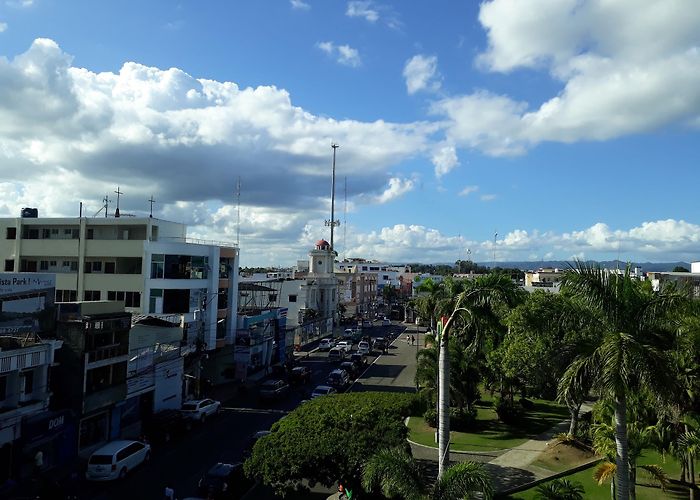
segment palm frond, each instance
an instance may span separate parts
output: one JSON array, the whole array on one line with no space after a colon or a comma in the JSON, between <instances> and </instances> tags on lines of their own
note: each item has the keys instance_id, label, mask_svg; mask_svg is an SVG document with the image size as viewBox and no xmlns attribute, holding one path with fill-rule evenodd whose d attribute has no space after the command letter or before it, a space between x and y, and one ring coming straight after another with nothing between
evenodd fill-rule
<instances>
[{"instance_id":1,"label":"palm frond","mask_svg":"<svg viewBox=\"0 0 700 500\"><path fill-rule=\"evenodd\" d=\"M610 480L614 478L617 470L616 464L609 461L605 461L600 463L594 472L593 478L599 486Z\"/></svg>"},{"instance_id":2,"label":"palm frond","mask_svg":"<svg viewBox=\"0 0 700 500\"><path fill-rule=\"evenodd\" d=\"M659 484L662 490L665 491L670 481L669 480L668 476L660 466L654 464L644 465L637 466L646 471L648 478Z\"/></svg>"},{"instance_id":3,"label":"palm frond","mask_svg":"<svg viewBox=\"0 0 700 500\"><path fill-rule=\"evenodd\" d=\"M383 449L371 457L364 465L362 471L362 486L367 491L380 491L386 498L399 497L409 499L420 498L423 492L423 486L424 482L422 472L417 463L408 452L400 448Z\"/></svg>"},{"instance_id":4,"label":"palm frond","mask_svg":"<svg viewBox=\"0 0 700 500\"><path fill-rule=\"evenodd\" d=\"M491 478L483 464L475 462L469 461L455 464L444 471L442 476L435 485L431 498L438 500L450 500L460 498L471 498L475 493L479 493L481 498L488 500L494 498L494 491Z\"/></svg>"}]
</instances>

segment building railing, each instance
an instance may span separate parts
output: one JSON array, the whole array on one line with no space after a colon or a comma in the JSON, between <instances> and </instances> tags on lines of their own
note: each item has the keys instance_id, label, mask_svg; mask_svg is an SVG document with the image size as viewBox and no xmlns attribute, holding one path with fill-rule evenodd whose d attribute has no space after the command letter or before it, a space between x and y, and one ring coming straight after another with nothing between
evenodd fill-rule
<instances>
[{"instance_id":1,"label":"building railing","mask_svg":"<svg viewBox=\"0 0 700 500\"><path fill-rule=\"evenodd\" d=\"M158 241L166 240L184 243L195 244L200 245L215 246L231 248L238 248L238 244L232 242L228 242L213 240L200 239L196 238L184 237L159 237Z\"/></svg>"},{"instance_id":2,"label":"building railing","mask_svg":"<svg viewBox=\"0 0 700 500\"><path fill-rule=\"evenodd\" d=\"M92 350L87 352L89 363L101 361L122 356L128 354L128 346L125 346L118 343L115 343Z\"/></svg>"}]
</instances>

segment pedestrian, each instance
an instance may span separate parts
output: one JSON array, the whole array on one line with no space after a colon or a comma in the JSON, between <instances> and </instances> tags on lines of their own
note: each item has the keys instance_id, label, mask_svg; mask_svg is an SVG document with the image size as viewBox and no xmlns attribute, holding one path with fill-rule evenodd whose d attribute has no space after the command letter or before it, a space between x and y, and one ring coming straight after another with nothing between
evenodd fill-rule
<instances>
[{"instance_id":1,"label":"pedestrian","mask_svg":"<svg viewBox=\"0 0 700 500\"><path fill-rule=\"evenodd\" d=\"M35 455L34 458L34 472L37 477L41 474L43 467L43 452L40 450L38 450Z\"/></svg>"},{"instance_id":2,"label":"pedestrian","mask_svg":"<svg viewBox=\"0 0 700 500\"><path fill-rule=\"evenodd\" d=\"M164 492L164 500L176 500L175 495L174 489L171 487L170 483L166 483L166 486Z\"/></svg>"},{"instance_id":3,"label":"pedestrian","mask_svg":"<svg viewBox=\"0 0 700 500\"><path fill-rule=\"evenodd\" d=\"M414 335L412 335L411 338L411 345L415 345L415 340L416 340Z\"/></svg>"},{"instance_id":4,"label":"pedestrian","mask_svg":"<svg viewBox=\"0 0 700 500\"><path fill-rule=\"evenodd\" d=\"M409 344L410 342L410 335L406 335L406 343Z\"/></svg>"}]
</instances>

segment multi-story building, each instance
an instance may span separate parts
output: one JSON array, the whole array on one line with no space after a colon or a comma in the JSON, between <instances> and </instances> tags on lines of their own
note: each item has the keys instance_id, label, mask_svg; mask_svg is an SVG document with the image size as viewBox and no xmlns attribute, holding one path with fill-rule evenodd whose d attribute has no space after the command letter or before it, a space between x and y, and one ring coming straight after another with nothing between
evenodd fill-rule
<instances>
[{"instance_id":1,"label":"multi-story building","mask_svg":"<svg viewBox=\"0 0 700 500\"><path fill-rule=\"evenodd\" d=\"M529 271L525 272L525 287L551 287L556 286L560 283L566 272L566 270L554 268L542 268L535 271Z\"/></svg>"},{"instance_id":2,"label":"multi-story building","mask_svg":"<svg viewBox=\"0 0 700 500\"><path fill-rule=\"evenodd\" d=\"M56 355L57 366L52 382L53 399L51 404L58 409L70 408L79 418L78 435L78 448L85 453L104 442L121 435L121 408L127 398L127 369L129 354L129 335L131 327L131 313L124 311L124 306L119 302L94 302L58 303L56 332L57 338L63 341L63 347Z\"/></svg>"},{"instance_id":3,"label":"multi-story building","mask_svg":"<svg viewBox=\"0 0 700 500\"><path fill-rule=\"evenodd\" d=\"M336 269L342 272L350 271L364 274L368 273L376 275L376 289L377 295L381 296L384 286L392 286L398 290L401 285L400 276L410 272L410 266L398 265L393 265L357 258L340 260L336 265Z\"/></svg>"},{"instance_id":4,"label":"multi-story building","mask_svg":"<svg viewBox=\"0 0 700 500\"><path fill-rule=\"evenodd\" d=\"M346 268L341 271L336 271L336 275L340 292L340 301L346 309L344 314L346 318L352 318L357 316L364 317L371 317L373 308L376 304L377 298L377 278L376 274L370 273L359 273L356 268Z\"/></svg>"},{"instance_id":5,"label":"multi-story building","mask_svg":"<svg viewBox=\"0 0 700 500\"><path fill-rule=\"evenodd\" d=\"M49 384L50 368L54 362L55 353L63 344L56 340L43 340L34 334L23 334L15 335L7 334L0 336L0 483L10 477L17 477L25 462L31 461L38 448L31 446L33 433L28 433L28 423L46 415L49 405L50 395ZM55 447L52 439L42 439L46 466L51 466L61 459L61 450ZM61 418L61 427L65 423Z\"/></svg>"},{"instance_id":6,"label":"multi-story building","mask_svg":"<svg viewBox=\"0 0 700 500\"><path fill-rule=\"evenodd\" d=\"M209 351L235 342L239 253L235 244L206 241L187 238L184 224L148 217L112 217L48 218L21 217L0 219L0 263L6 271L56 273L56 302L114 300L123 301L127 311L136 314L183 314L186 323L196 322L195 330L204 349Z\"/></svg>"}]
</instances>

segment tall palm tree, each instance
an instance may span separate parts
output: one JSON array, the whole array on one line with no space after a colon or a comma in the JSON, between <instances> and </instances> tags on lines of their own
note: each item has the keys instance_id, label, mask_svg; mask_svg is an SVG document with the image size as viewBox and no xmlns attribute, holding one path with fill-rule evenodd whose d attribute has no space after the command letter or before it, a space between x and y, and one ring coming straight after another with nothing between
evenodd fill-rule
<instances>
[{"instance_id":1,"label":"tall palm tree","mask_svg":"<svg viewBox=\"0 0 700 500\"><path fill-rule=\"evenodd\" d=\"M614 403L616 455L616 480L617 498L626 500L635 494L630 489L630 470L627 434L627 395L642 387L661 397L667 396L669 387L673 387L673 368L670 355L675 339L675 332L671 314L678 311L687 303L688 297L673 287L665 287L655 293L648 282L641 282L631 278L629 265L623 274L609 272L596 265L591 265L578 261L563 279L562 290L579 300L600 320L600 336L597 343L578 355L567 369L560 382L559 389L560 395L578 391L590 382L594 390Z\"/></svg>"},{"instance_id":2,"label":"tall palm tree","mask_svg":"<svg viewBox=\"0 0 700 500\"><path fill-rule=\"evenodd\" d=\"M367 491L381 491L382 495L388 498L447 500L459 498L482 498L486 500L493 498L494 492L490 476L482 464L474 462L466 462L458 463L446 470L442 478L429 490L426 479L416 461L406 450L399 448L393 448L379 451L364 464L362 472L362 486Z\"/></svg>"},{"instance_id":3,"label":"tall palm tree","mask_svg":"<svg viewBox=\"0 0 700 500\"><path fill-rule=\"evenodd\" d=\"M455 295L448 296L439 303L437 309L447 318L443 323L442 333L439 340L438 424L438 478L442 478L449 462L450 415L449 411L450 401L449 391L450 385L450 363L449 350L450 336L453 329L456 337L474 353L480 351L488 333L493 329L498 321L496 310L499 306L513 307L522 296L517 287L508 275L500 273L491 273L472 280L466 280L453 287Z\"/></svg>"}]
</instances>

